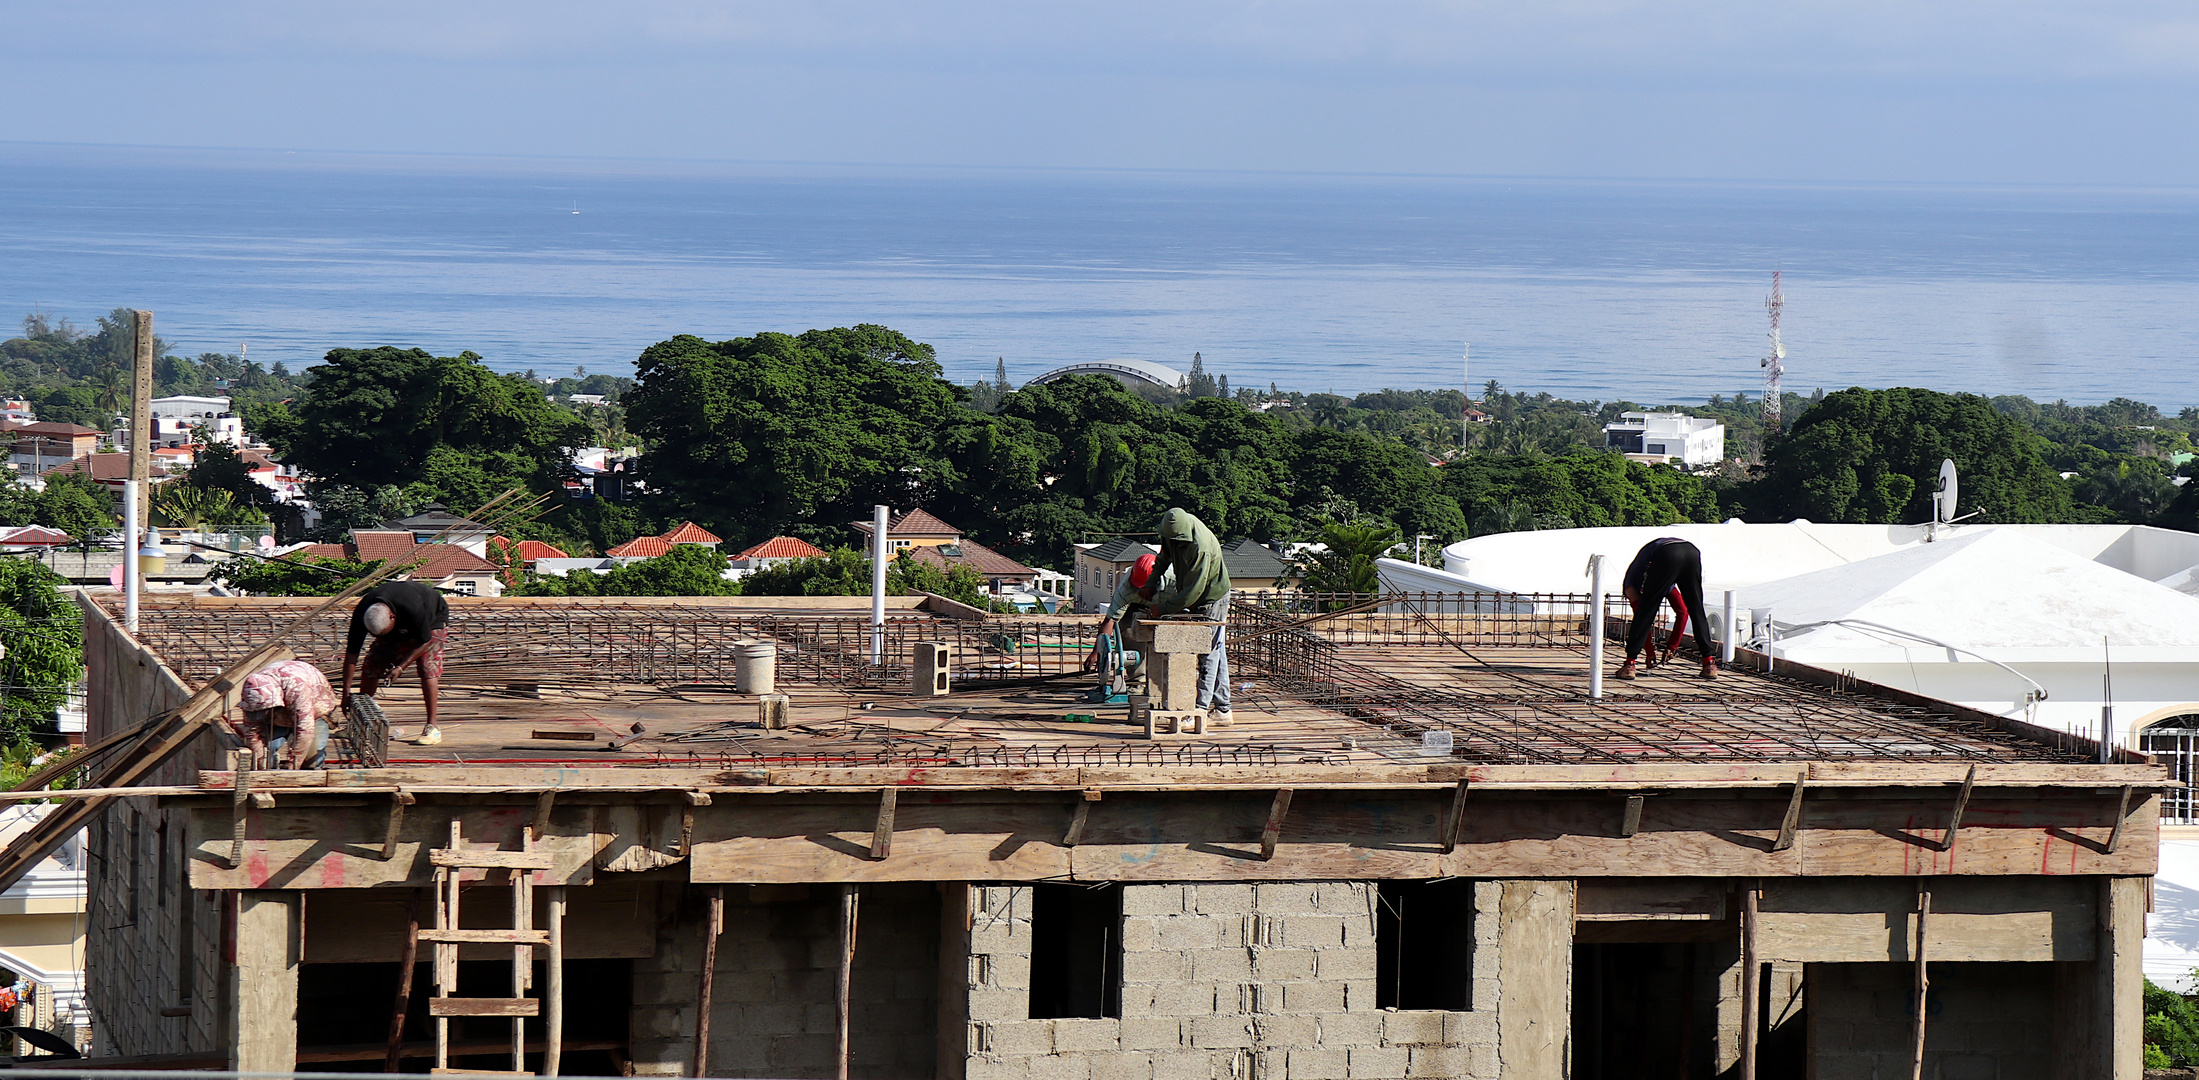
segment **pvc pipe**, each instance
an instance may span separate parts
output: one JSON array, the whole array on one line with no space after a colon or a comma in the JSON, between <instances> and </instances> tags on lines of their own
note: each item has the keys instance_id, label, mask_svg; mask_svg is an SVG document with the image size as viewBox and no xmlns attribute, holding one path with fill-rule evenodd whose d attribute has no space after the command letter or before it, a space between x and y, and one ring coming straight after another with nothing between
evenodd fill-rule
<instances>
[{"instance_id":1,"label":"pvc pipe","mask_svg":"<svg viewBox=\"0 0 2199 1080\"><path fill-rule=\"evenodd\" d=\"M875 505L873 517L872 600L872 639L871 660L874 665L882 665L884 657L885 598L886 594L887 562L891 548L888 534L890 510L886 505Z\"/></svg>"},{"instance_id":2,"label":"pvc pipe","mask_svg":"<svg viewBox=\"0 0 2199 1080\"><path fill-rule=\"evenodd\" d=\"M1723 595L1724 599L1724 611L1720 650L1722 666L1730 666L1735 659L1736 645L1736 594L1734 590L1725 590Z\"/></svg>"},{"instance_id":3,"label":"pvc pipe","mask_svg":"<svg viewBox=\"0 0 2199 1080\"><path fill-rule=\"evenodd\" d=\"M125 479L123 487L124 519L123 530L124 564L123 587L125 594L125 629L134 635L138 631L139 618L140 560L139 556L138 483L135 479Z\"/></svg>"},{"instance_id":4,"label":"pvc pipe","mask_svg":"<svg viewBox=\"0 0 2199 1080\"><path fill-rule=\"evenodd\" d=\"M1588 574L1590 579L1589 656L1590 663L1589 684L1589 696L1591 700L1600 700L1603 695L1603 674L1602 667L1604 650L1603 585L1603 554L1592 554L1589 559Z\"/></svg>"}]
</instances>

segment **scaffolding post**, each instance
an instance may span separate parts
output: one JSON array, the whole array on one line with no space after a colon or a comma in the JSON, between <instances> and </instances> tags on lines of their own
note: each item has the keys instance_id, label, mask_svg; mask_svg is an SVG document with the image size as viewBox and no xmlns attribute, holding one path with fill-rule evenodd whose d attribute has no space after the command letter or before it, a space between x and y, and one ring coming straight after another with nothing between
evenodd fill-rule
<instances>
[{"instance_id":1,"label":"scaffolding post","mask_svg":"<svg viewBox=\"0 0 2199 1080\"><path fill-rule=\"evenodd\" d=\"M141 578L140 543L138 536L140 528L139 513L139 480L127 478L124 482L123 509L123 564L122 587L125 594L124 607L124 628L134 636L138 631Z\"/></svg>"},{"instance_id":2,"label":"scaffolding post","mask_svg":"<svg viewBox=\"0 0 2199 1080\"><path fill-rule=\"evenodd\" d=\"M1724 612L1720 646L1722 666L1730 667L1735 658L1737 633L1736 628L1736 592L1730 589L1723 592Z\"/></svg>"},{"instance_id":3,"label":"scaffolding post","mask_svg":"<svg viewBox=\"0 0 2199 1080\"><path fill-rule=\"evenodd\" d=\"M1589 696L1591 700L1600 700L1603 695L1604 611L1603 554L1593 554L1589 556L1587 573L1590 580L1589 597Z\"/></svg>"}]
</instances>

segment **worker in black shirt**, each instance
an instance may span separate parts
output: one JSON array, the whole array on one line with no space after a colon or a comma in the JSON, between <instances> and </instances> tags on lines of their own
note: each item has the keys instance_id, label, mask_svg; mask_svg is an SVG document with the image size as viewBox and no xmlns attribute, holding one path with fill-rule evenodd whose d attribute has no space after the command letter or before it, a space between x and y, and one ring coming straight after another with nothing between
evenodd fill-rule
<instances>
[{"instance_id":1,"label":"worker in black shirt","mask_svg":"<svg viewBox=\"0 0 2199 1080\"><path fill-rule=\"evenodd\" d=\"M1656 660L1654 643L1650 641L1655 616L1666 595L1676 589L1685 606L1676 605L1676 613L1691 625L1702 658L1701 677L1715 678L1718 671L1716 653L1708 632L1703 601L1701 555L1696 545L1677 538L1666 537L1654 540L1642 547L1623 577L1623 591L1634 612L1626 644L1626 659L1616 674L1619 679L1634 679L1639 671L1637 658L1646 644L1650 647L1652 667Z\"/></svg>"},{"instance_id":2,"label":"worker in black shirt","mask_svg":"<svg viewBox=\"0 0 2199 1080\"><path fill-rule=\"evenodd\" d=\"M426 722L420 736L412 741L420 745L436 745L443 739L437 722L439 686L448 621L448 604L442 594L430 584L410 580L381 583L361 596L352 615L343 666L343 696L347 705L351 694L351 677L366 637L375 639L366 650L359 691L370 698L383 681L410 663L416 665L425 702Z\"/></svg>"}]
</instances>

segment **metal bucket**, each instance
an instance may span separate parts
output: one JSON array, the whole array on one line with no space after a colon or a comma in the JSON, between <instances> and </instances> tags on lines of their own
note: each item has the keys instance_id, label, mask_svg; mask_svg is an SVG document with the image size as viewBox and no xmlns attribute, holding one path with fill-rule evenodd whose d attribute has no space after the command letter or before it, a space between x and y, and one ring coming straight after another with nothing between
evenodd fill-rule
<instances>
[{"instance_id":1,"label":"metal bucket","mask_svg":"<svg viewBox=\"0 0 2199 1080\"><path fill-rule=\"evenodd\" d=\"M744 642L736 647L734 661L735 691L745 694L771 694L775 692L776 644L771 642Z\"/></svg>"}]
</instances>

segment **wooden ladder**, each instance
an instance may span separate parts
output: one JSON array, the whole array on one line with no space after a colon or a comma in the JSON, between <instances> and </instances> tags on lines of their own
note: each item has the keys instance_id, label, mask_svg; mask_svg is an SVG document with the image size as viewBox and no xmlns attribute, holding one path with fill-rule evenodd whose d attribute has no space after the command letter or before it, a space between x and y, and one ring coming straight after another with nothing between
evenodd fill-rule
<instances>
[{"instance_id":1,"label":"wooden ladder","mask_svg":"<svg viewBox=\"0 0 2199 1080\"><path fill-rule=\"evenodd\" d=\"M546 1038L542 1076L558 1076L561 1053L563 1008L562 947L563 887L550 886L548 928L534 928L533 872L552 868L552 854L535 847L543 821L522 828L522 851L467 849L463 847L461 822L455 819L450 824L449 847L429 851L434 871L435 904L432 928L415 928L414 948L424 941L434 946L435 996L428 1002L436 1038L435 1074L494 1075L492 1070L451 1069L449 1059L451 1017L510 1017L512 1024L512 1075L525 1075L525 1022L528 1017L545 1016ZM460 929L461 871L469 869L506 870L512 885L511 928ZM511 944L513 997L456 997L460 947L471 944ZM533 949L547 949L548 988L543 998L525 996L533 984Z\"/></svg>"}]
</instances>

